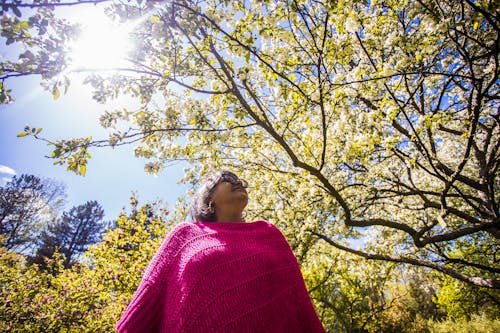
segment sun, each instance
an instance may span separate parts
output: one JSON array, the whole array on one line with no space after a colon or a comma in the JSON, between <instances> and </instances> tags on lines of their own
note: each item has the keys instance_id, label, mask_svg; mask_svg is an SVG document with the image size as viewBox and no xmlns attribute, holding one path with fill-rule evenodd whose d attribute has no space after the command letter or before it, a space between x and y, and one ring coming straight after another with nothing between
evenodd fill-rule
<instances>
[{"instance_id":1,"label":"sun","mask_svg":"<svg viewBox=\"0 0 500 333\"><path fill-rule=\"evenodd\" d=\"M88 10L75 17L75 21L80 24L81 30L80 34L75 41L70 44L70 66L73 71L86 70L114 70L129 65L127 58L127 53L131 50L132 42L130 38L130 34L133 25L129 23L122 23L114 21L104 14L102 7Z\"/></svg>"}]
</instances>

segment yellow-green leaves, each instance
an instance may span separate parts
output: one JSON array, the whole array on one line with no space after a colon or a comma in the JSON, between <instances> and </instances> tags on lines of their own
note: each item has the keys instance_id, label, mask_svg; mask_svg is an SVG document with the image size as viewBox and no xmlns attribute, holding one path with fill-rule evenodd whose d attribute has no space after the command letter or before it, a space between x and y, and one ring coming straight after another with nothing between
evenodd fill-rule
<instances>
[{"instance_id":1,"label":"yellow-green leaves","mask_svg":"<svg viewBox=\"0 0 500 333\"><path fill-rule=\"evenodd\" d=\"M0 104L8 104L12 102L12 97L10 96L11 90L6 88L3 82L0 82Z\"/></svg>"},{"instance_id":2,"label":"yellow-green leaves","mask_svg":"<svg viewBox=\"0 0 500 333\"><path fill-rule=\"evenodd\" d=\"M160 17L156 15L152 15L154 16L151 16L149 20L150 20L151 23L156 24L160 23L161 21Z\"/></svg>"},{"instance_id":3,"label":"yellow-green leaves","mask_svg":"<svg viewBox=\"0 0 500 333\"><path fill-rule=\"evenodd\" d=\"M42 130L42 128L32 128L28 125L26 125L23 131L17 134L17 137L24 137L30 135L35 136L39 134Z\"/></svg>"},{"instance_id":4,"label":"yellow-green leaves","mask_svg":"<svg viewBox=\"0 0 500 333\"><path fill-rule=\"evenodd\" d=\"M122 314L139 284L146 267L161 243L171 225L167 218L168 211L159 202L153 202L140 206L136 198L132 196L131 201L130 213L124 213L115 218L114 227L105 233L101 242L91 246L80 263L68 268L64 268L62 255L56 255L46 262L47 270L34 265L28 264L26 256L7 250L0 238L0 291L2 295L0 302L0 330L9 332L111 332Z\"/></svg>"},{"instance_id":5,"label":"yellow-green leaves","mask_svg":"<svg viewBox=\"0 0 500 333\"><path fill-rule=\"evenodd\" d=\"M53 89L52 90L53 100L55 100L59 99L60 95L60 91L58 87L56 86L58 85L54 85Z\"/></svg>"},{"instance_id":6,"label":"yellow-green leaves","mask_svg":"<svg viewBox=\"0 0 500 333\"><path fill-rule=\"evenodd\" d=\"M85 164L81 164L79 169L79 173L77 174L81 174L79 175L85 176L86 172L86 166Z\"/></svg>"},{"instance_id":7,"label":"yellow-green leaves","mask_svg":"<svg viewBox=\"0 0 500 333\"><path fill-rule=\"evenodd\" d=\"M68 170L80 175L85 176L87 170L86 167L88 159L91 158L88 148L92 143L92 137L66 140L61 140L54 142L49 141L48 146L55 146L50 156L56 160L52 163L55 165L66 165Z\"/></svg>"}]
</instances>

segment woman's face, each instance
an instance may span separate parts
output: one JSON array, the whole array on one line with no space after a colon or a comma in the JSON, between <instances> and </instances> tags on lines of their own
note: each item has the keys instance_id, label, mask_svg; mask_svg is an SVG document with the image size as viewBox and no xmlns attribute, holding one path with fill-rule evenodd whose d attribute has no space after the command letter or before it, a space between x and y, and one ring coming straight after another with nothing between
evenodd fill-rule
<instances>
[{"instance_id":1,"label":"woman's face","mask_svg":"<svg viewBox=\"0 0 500 333\"><path fill-rule=\"evenodd\" d=\"M239 222L243 220L242 214L248 202L248 196L245 185L242 181L223 181L221 183L217 184L212 193L211 200L217 217L217 221L235 221Z\"/></svg>"}]
</instances>

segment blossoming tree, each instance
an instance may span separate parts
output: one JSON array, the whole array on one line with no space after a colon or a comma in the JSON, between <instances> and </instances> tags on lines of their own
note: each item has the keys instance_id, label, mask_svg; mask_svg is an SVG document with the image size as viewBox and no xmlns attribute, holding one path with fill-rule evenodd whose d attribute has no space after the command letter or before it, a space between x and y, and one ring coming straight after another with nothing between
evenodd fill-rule
<instances>
[{"instance_id":1,"label":"blossoming tree","mask_svg":"<svg viewBox=\"0 0 500 333\"><path fill-rule=\"evenodd\" d=\"M449 0L443 1L424 0L320 1L307 0L227 1L166 0L111 3L111 14L138 23L133 33L136 49L129 55L130 67L109 78L94 72L87 80L95 88L94 99L104 101L126 94L136 97L141 106L137 109L124 108L101 115L101 125L112 129L122 121L130 125L128 131L115 130L107 140L84 138L48 142L54 147L53 158L82 174L91 147L137 143L136 155L150 159L145 169L155 174L172 161L183 160L193 163L184 180L192 183L212 168L230 168L251 181L252 197L250 215L267 218L283 228L297 253L306 255L309 244L318 241L365 258L426 267L478 286L499 289L497 256L500 221L499 196L500 137L499 98L499 54L500 12L494 1ZM56 96L69 81L58 75L48 77L50 89ZM48 62L25 53L21 61L32 67ZM37 129L27 128L21 135L40 136Z\"/></svg>"}]
</instances>

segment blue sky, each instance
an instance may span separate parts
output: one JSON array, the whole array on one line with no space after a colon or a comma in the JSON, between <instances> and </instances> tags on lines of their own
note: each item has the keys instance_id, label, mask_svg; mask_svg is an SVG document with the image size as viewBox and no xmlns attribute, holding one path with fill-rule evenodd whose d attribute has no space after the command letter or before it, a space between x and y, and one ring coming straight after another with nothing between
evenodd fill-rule
<instances>
[{"instance_id":1,"label":"blue sky","mask_svg":"<svg viewBox=\"0 0 500 333\"><path fill-rule=\"evenodd\" d=\"M12 89L15 102L9 105L0 105L0 184L4 184L14 173L18 175L26 173L63 182L66 186L67 198L66 210L89 200L96 200L104 207L107 219L116 218L122 207L127 206L132 191L137 191L141 203L158 198L162 199L172 207L178 197L184 195L187 188L177 183L182 176L184 165L178 165L165 169L157 176L148 175L143 172L144 161L133 156L133 146L124 146L113 149L109 148L95 149L89 152L93 155L87 167L87 173L85 177L75 175L63 166L53 165L53 160L43 157L51 154L51 148L43 142L29 137L17 138L17 134L22 131L26 124L43 128L42 135L50 139L57 139L92 135L95 138L106 138L108 133L98 125L99 114L106 110L111 110L113 105L102 105L92 100L89 88L77 83L71 86L67 94L62 96L57 100L53 100L52 95L41 88L38 77L26 77L7 81L8 87Z\"/></svg>"}]
</instances>

